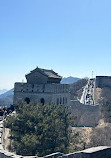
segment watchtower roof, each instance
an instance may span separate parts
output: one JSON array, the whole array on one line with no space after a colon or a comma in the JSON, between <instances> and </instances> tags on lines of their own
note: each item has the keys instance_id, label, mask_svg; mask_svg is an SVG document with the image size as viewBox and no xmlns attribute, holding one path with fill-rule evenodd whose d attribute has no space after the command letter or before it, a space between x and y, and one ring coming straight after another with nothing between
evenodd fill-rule
<instances>
[{"instance_id":1,"label":"watchtower roof","mask_svg":"<svg viewBox=\"0 0 111 158\"><path fill-rule=\"evenodd\" d=\"M61 79L63 78L59 75L57 74L59 73L57 73L52 70L44 69L37 67L37 68L31 71L30 72L30 73L25 76L27 76L31 74L32 74L37 71L46 76L49 78L55 78L58 79L56 78Z\"/></svg>"}]
</instances>

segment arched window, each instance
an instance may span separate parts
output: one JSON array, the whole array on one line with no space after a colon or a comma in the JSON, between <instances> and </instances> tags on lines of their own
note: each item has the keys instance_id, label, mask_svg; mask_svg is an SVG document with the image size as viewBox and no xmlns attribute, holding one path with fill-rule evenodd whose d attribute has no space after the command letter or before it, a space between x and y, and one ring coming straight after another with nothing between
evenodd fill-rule
<instances>
[{"instance_id":1,"label":"arched window","mask_svg":"<svg viewBox=\"0 0 111 158\"><path fill-rule=\"evenodd\" d=\"M64 96L63 98L63 105L64 103Z\"/></svg>"},{"instance_id":2,"label":"arched window","mask_svg":"<svg viewBox=\"0 0 111 158\"><path fill-rule=\"evenodd\" d=\"M43 99L42 97L40 101L43 106L45 103L44 97Z\"/></svg>"},{"instance_id":3,"label":"arched window","mask_svg":"<svg viewBox=\"0 0 111 158\"><path fill-rule=\"evenodd\" d=\"M59 105L59 98L57 98L57 105Z\"/></svg>"},{"instance_id":4,"label":"arched window","mask_svg":"<svg viewBox=\"0 0 111 158\"><path fill-rule=\"evenodd\" d=\"M30 103L30 100L27 96L24 101L28 104Z\"/></svg>"},{"instance_id":5,"label":"arched window","mask_svg":"<svg viewBox=\"0 0 111 158\"><path fill-rule=\"evenodd\" d=\"M62 98L60 98L60 104L62 104Z\"/></svg>"}]
</instances>

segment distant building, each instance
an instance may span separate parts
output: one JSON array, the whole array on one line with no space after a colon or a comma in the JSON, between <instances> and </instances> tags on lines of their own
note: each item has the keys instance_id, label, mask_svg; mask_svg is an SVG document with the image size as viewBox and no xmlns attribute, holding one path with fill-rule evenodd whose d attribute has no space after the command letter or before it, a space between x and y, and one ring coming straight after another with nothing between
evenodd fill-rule
<instances>
[{"instance_id":1,"label":"distant building","mask_svg":"<svg viewBox=\"0 0 111 158\"><path fill-rule=\"evenodd\" d=\"M65 84L60 84L62 77L57 74L57 73L52 70L42 69L37 67L37 68L33 70L28 74L26 75L27 83L15 83L14 92L14 104L16 103L18 99L21 99L27 102L28 103L33 102L45 104L53 103L57 105L63 104L68 105L69 105L70 100L69 89L69 85Z\"/></svg>"}]
</instances>

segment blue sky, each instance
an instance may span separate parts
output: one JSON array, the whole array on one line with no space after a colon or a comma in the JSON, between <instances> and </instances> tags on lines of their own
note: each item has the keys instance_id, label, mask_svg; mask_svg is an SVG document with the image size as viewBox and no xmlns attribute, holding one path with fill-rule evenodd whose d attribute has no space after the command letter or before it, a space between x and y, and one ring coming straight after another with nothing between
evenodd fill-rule
<instances>
[{"instance_id":1,"label":"blue sky","mask_svg":"<svg viewBox=\"0 0 111 158\"><path fill-rule=\"evenodd\" d=\"M94 75L111 75L111 0L1 0L0 3L0 89L4 88L9 89L13 88L15 82L21 82L23 79L25 82L25 75L38 66L42 68L52 69L59 73L60 75L65 77L69 76L80 77L91 77L92 71L94 71Z\"/></svg>"}]
</instances>

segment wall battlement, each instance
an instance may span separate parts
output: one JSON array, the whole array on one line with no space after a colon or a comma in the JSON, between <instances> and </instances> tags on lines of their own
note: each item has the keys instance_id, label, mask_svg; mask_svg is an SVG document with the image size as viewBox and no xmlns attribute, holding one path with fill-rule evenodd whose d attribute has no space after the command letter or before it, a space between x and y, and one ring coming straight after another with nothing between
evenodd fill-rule
<instances>
[{"instance_id":1,"label":"wall battlement","mask_svg":"<svg viewBox=\"0 0 111 158\"><path fill-rule=\"evenodd\" d=\"M31 93L69 93L69 85L65 84L37 84L23 83L15 83L14 93L15 92L24 92L28 93L26 92Z\"/></svg>"},{"instance_id":2,"label":"wall battlement","mask_svg":"<svg viewBox=\"0 0 111 158\"><path fill-rule=\"evenodd\" d=\"M18 99L23 99L21 100L28 102L26 101L27 99L29 103L30 101L33 102L45 104L54 103L56 105L64 104L65 105L69 105L70 95L69 90L70 86L66 84L38 84L22 83L15 83L14 92L14 104L17 103Z\"/></svg>"}]
</instances>

